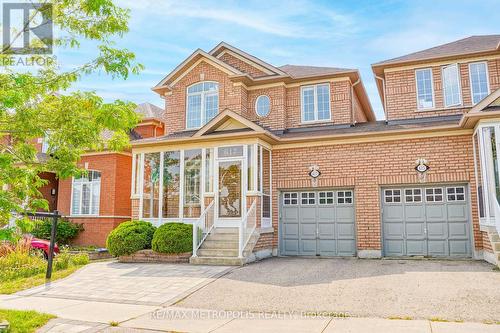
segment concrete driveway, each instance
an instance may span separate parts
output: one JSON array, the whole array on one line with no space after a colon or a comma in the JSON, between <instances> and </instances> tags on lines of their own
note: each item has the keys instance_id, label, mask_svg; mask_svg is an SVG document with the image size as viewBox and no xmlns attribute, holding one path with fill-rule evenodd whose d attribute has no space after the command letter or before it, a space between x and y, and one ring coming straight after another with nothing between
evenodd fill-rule
<instances>
[{"instance_id":1,"label":"concrete driveway","mask_svg":"<svg viewBox=\"0 0 500 333\"><path fill-rule=\"evenodd\" d=\"M212 281L231 268L223 266L195 266L187 264L144 264L111 262L107 261L90 264L63 280L56 281L50 285L42 286L17 293L16 295L40 297L59 298L65 299L116 303L142 305L168 305L190 293L194 289Z\"/></svg>"},{"instance_id":2,"label":"concrete driveway","mask_svg":"<svg viewBox=\"0 0 500 333\"><path fill-rule=\"evenodd\" d=\"M264 312L277 311L319 311L347 313L351 316L445 320L484 321L500 322L500 272L492 270L494 266L478 261L413 260L308 259L304 258L274 258L236 269L194 293L177 304L180 307Z\"/></svg>"}]
</instances>

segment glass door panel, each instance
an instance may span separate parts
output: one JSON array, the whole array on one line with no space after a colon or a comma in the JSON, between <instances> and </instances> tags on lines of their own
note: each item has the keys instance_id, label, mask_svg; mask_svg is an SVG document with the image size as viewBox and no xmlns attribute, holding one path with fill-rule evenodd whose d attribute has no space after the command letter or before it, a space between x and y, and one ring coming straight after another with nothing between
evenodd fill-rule
<instances>
[{"instance_id":1,"label":"glass door panel","mask_svg":"<svg viewBox=\"0 0 500 333\"><path fill-rule=\"evenodd\" d=\"M220 218L240 218L242 210L242 189L241 185L242 177L242 161L220 161L218 164L218 174L219 178L218 185L218 209Z\"/></svg>"}]
</instances>

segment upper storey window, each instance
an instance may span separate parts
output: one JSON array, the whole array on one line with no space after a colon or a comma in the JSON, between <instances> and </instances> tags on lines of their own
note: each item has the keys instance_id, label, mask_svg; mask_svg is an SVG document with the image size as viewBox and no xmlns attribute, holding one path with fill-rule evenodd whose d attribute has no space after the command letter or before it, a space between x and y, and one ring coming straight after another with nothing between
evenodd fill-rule
<instances>
[{"instance_id":1,"label":"upper storey window","mask_svg":"<svg viewBox=\"0 0 500 333\"><path fill-rule=\"evenodd\" d=\"M429 109L434 107L433 84L432 73L432 69L428 68L429 69L422 69L416 70L417 99L417 105L418 109Z\"/></svg>"},{"instance_id":2,"label":"upper storey window","mask_svg":"<svg viewBox=\"0 0 500 333\"><path fill-rule=\"evenodd\" d=\"M218 95L218 84L215 82L201 82L187 88L187 113L186 128L190 129L199 128L204 125L217 115L219 106Z\"/></svg>"},{"instance_id":3,"label":"upper storey window","mask_svg":"<svg viewBox=\"0 0 500 333\"><path fill-rule=\"evenodd\" d=\"M331 120L330 107L330 93L329 84L318 84L320 85L304 86L301 89L301 104L302 108L301 113L302 122L309 122Z\"/></svg>"},{"instance_id":4,"label":"upper storey window","mask_svg":"<svg viewBox=\"0 0 500 333\"><path fill-rule=\"evenodd\" d=\"M443 87L444 101L445 107L455 106L461 104L461 98L459 72L458 65L456 64L443 67L442 71L443 79Z\"/></svg>"},{"instance_id":5,"label":"upper storey window","mask_svg":"<svg viewBox=\"0 0 500 333\"><path fill-rule=\"evenodd\" d=\"M485 62L479 62L477 63L469 63L469 69L471 86L471 90L473 105L479 102L489 94L488 74L487 70L487 66Z\"/></svg>"}]
</instances>

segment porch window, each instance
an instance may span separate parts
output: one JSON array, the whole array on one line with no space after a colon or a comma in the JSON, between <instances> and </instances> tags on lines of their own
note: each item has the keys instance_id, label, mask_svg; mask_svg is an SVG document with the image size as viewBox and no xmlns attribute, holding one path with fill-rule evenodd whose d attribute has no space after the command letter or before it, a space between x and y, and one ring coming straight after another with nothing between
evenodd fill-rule
<instances>
[{"instance_id":1,"label":"porch window","mask_svg":"<svg viewBox=\"0 0 500 333\"><path fill-rule=\"evenodd\" d=\"M187 218L195 218L200 216L201 212L201 175L202 153L202 149L196 149L192 150L186 150L184 153L184 212L183 216Z\"/></svg>"},{"instance_id":2,"label":"porch window","mask_svg":"<svg viewBox=\"0 0 500 333\"><path fill-rule=\"evenodd\" d=\"M180 151L168 151L163 153L163 198L162 217L167 218L178 218L179 216L180 185L180 161Z\"/></svg>"},{"instance_id":3,"label":"porch window","mask_svg":"<svg viewBox=\"0 0 500 333\"><path fill-rule=\"evenodd\" d=\"M191 129L200 128L212 119L217 115L219 106L218 95L218 83L214 82L200 82L202 83L195 84L187 88L187 95L186 128Z\"/></svg>"},{"instance_id":4,"label":"porch window","mask_svg":"<svg viewBox=\"0 0 500 333\"><path fill-rule=\"evenodd\" d=\"M330 86L327 82L327 84L322 84L310 86L305 86L301 88L301 92L302 122L308 122L329 120L331 119L330 110Z\"/></svg>"},{"instance_id":5,"label":"porch window","mask_svg":"<svg viewBox=\"0 0 500 333\"><path fill-rule=\"evenodd\" d=\"M209 193L213 193L213 189L214 169L213 171L214 165L214 149L212 148L207 148L205 154L205 192Z\"/></svg>"},{"instance_id":6,"label":"porch window","mask_svg":"<svg viewBox=\"0 0 500 333\"><path fill-rule=\"evenodd\" d=\"M267 227L271 226L271 152L263 147L262 149L262 226Z\"/></svg>"},{"instance_id":7,"label":"porch window","mask_svg":"<svg viewBox=\"0 0 500 333\"><path fill-rule=\"evenodd\" d=\"M417 105L418 109L429 109L434 107L433 83L432 74L432 69L429 68L425 69L420 69L415 72L416 76L417 96Z\"/></svg>"},{"instance_id":8,"label":"porch window","mask_svg":"<svg viewBox=\"0 0 500 333\"><path fill-rule=\"evenodd\" d=\"M160 152L156 153L148 153L144 154L144 159L143 204L143 218L158 218L159 212L159 201L160 179Z\"/></svg>"},{"instance_id":9,"label":"porch window","mask_svg":"<svg viewBox=\"0 0 500 333\"><path fill-rule=\"evenodd\" d=\"M134 154L133 157L133 163L132 170L133 168L132 185L132 195L139 195L140 193L140 188L141 174L142 176L141 169L141 159L143 155L141 154Z\"/></svg>"},{"instance_id":10,"label":"porch window","mask_svg":"<svg viewBox=\"0 0 500 333\"><path fill-rule=\"evenodd\" d=\"M248 172L247 170L248 184L248 191L253 191L255 190L255 186L254 182L255 178L254 172L256 169L254 164L255 150L256 145L248 145L247 148L247 164Z\"/></svg>"},{"instance_id":11,"label":"porch window","mask_svg":"<svg viewBox=\"0 0 500 333\"><path fill-rule=\"evenodd\" d=\"M445 107L455 106L461 104L461 92L459 74L459 69L457 64L447 66L443 67L442 71L443 81L443 87L444 101Z\"/></svg>"},{"instance_id":12,"label":"porch window","mask_svg":"<svg viewBox=\"0 0 500 333\"><path fill-rule=\"evenodd\" d=\"M97 171L89 171L78 177L73 178L72 187L71 215L99 215L100 188L101 178L101 173Z\"/></svg>"},{"instance_id":13,"label":"porch window","mask_svg":"<svg viewBox=\"0 0 500 333\"><path fill-rule=\"evenodd\" d=\"M479 62L477 63L470 63L469 66L470 80L471 86L471 90L473 105L479 102L487 96L489 95L489 88L488 79L487 64L484 62Z\"/></svg>"}]
</instances>

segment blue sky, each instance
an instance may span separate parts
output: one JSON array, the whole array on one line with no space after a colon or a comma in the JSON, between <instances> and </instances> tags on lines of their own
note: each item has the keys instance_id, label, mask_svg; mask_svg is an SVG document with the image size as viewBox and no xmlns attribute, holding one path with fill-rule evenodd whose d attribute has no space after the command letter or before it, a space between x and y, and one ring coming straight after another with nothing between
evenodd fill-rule
<instances>
[{"instance_id":1,"label":"blue sky","mask_svg":"<svg viewBox=\"0 0 500 333\"><path fill-rule=\"evenodd\" d=\"M500 33L499 0L465 1L283 1L278 0L256 1L217 1L119 0L118 4L131 9L130 32L117 44L135 52L138 60L147 67L140 75L130 77L127 81L115 80L98 74L85 78L76 87L82 90L94 90L107 100L118 99L130 100L137 103L148 102L164 107L163 101L150 89L197 48L201 48L207 51L223 40L274 65L292 64L354 68L360 69L365 86L378 119L384 118L370 64L472 35ZM63 68L70 68L89 59L92 55L92 47L83 47L79 50L59 51L58 58Z\"/></svg>"}]
</instances>

